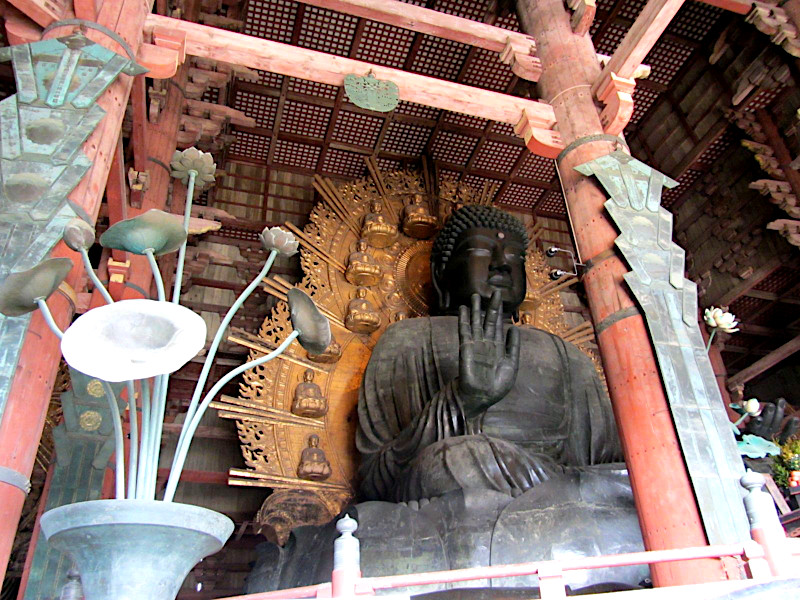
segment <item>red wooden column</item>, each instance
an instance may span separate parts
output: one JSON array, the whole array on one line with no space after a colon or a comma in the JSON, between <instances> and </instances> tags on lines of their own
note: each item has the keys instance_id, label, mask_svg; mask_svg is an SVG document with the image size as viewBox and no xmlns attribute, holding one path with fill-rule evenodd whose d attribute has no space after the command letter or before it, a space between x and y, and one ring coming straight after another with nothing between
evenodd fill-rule
<instances>
[{"instance_id":1,"label":"red wooden column","mask_svg":"<svg viewBox=\"0 0 800 600\"><path fill-rule=\"evenodd\" d=\"M523 29L535 38L543 70L537 86L542 99L552 105L557 119L557 128L567 146L558 163L575 239L583 261L591 264L583 279L596 330L619 432L629 472L645 545L650 550L706 545L707 541L679 446L646 326L622 278L629 269L612 250L618 233L604 212L605 194L593 180L579 174L573 167L611 152L613 143L606 141L584 143L570 150L571 143L587 136L603 134L598 110L592 98L591 88L601 72L590 37L574 35L562 0L518 0L517 6ZM725 575L720 561L706 560L663 564L652 567L653 581L658 586L685 584L721 580Z\"/></svg>"},{"instance_id":2,"label":"red wooden column","mask_svg":"<svg viewBox=\"0 0 800 600\"><path fill-rule=\"evenodd\" d=\"M33 314L0 427L0 464L30 477L60 357L59 344L38 311ZM109 88L97 102L108 113L84 145L84 152L94 164L69 197L81 206L93 219L97 217L124 114L132 79L122 74ZM149 12L149 3L145 0L106 0L101 6L97 21L122 36L135 52L141 44L144 20ZM5 573L25 497L20 489L0 482L0 572ZM69 323L76 308L65 294L55 293L49 302L56 321L63 330ZM60 243L51 255L68 257L76 264L66 281L75 289L81 289L84 276L79 256ZM86 36L119 52L123 51L106 36L90 30ZM53 30L48 36L64 35L73 28Z\"/></svg>"}]
</instances>

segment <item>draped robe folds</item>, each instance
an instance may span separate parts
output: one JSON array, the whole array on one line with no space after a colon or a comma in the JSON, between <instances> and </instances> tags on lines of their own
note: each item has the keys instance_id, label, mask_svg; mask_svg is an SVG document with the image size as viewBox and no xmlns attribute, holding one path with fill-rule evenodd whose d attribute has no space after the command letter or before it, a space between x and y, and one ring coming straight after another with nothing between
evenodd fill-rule
<instances>
[{"instance_id":1,"label":"draped robe folds","mask_svg":"<svg viewBox=\"0 0 800 600\"><path fill-rule=\"evenodd\" d=\"M376 345L365 372L359 398L357 446L361 454L361 492L364 498L396 502L435 497L457 489L490 489L515 496L567 468L614 462L622 457L609 401L592 363L578 348L549 333L528 327L520 328L520 363L514 386L507 395L478 418L467 423L457 385L459 348L457 316L439 316L403 320L388 327Z\"/></svg>"}]
</instances>

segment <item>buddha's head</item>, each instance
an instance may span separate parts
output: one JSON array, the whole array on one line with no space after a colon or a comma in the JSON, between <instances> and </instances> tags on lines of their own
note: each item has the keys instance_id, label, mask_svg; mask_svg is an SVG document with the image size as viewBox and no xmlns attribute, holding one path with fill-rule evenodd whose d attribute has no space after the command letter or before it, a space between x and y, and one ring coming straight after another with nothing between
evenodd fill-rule
<instances>
[{"instance_id":1,"label":"buddha's head","mask_svg":"<svg viewBox=\"0 0 800 600\"><path fill-rule=\"evenodd\" d=\"M319 444L319 436L315 434L311 434L308 439L308 446L311 448L318 448Z\"/></svg>"},{"instance_id":2,"label":"buddha's head","mask_svg":"<svg viewBox=\"0 0 800 600\"><path fill-rule=\"evenodd\" d=\"M453 212L438 235L434 243L431 256L432 283L436 292L439 314L456 314L460 305L470 306L472 295L476 293L482 298L482 308L486 308L493 293L498 290L501 294L504 315L512 315L524 299L526 290L525 259L528 237L524 227L520 220L510 214L490 206L467 205Z\"/></svg>"},{"instance_id":3,"label":"buddha's head","mask_svg":"<svg viewBox=\"0 0 800 600\"><path fill-rule=\"evenodd\" d=\"M366 240L362 239L359 239L357 243L356 248L358 252L365 253L368 245Z\"/></svg>"},{"instance_id":4,"label":"buddha's head","mask_svg":"<svg viewBox=\"0 0 800 600\"><path fill-rule=\"evenodd\" d=\"M371 212L374 213L378 214L382 212L382 207L381 203L377 202L373 202L371 206Z\"/></svg>"},{"instance_id":5,"label":"buddha's head","mask_svg":"<svg viewBox=\"0 0 800 600\"><path fill-rule=\"evenodd\" d=\"M303 380L308 383L313 382L314 376L314 372L313 370L309 368L310 369L306 369L303 375Z\"/></svg>"},{"instance_id":6,"label":"buddha's head","mask_svg":"<svg viewBox=\"0 0 800 600\"><path fill-rule=\"evenodd\" d=\"M410 202L414 205L422 205L423 198L422 194L417 193L412 196L412 202Z\"/></svg>"},{"instance_id":7,"label":"buddha's head","mask_svg":"<svg viewBox=\"0 0 800 600\"><path fill-rule=\"evenodd\" d=\"M361 299L365 299L367 294L367 289L364 287L358 287L356 291L356 298Z\"/></svg>"}]
</instances>

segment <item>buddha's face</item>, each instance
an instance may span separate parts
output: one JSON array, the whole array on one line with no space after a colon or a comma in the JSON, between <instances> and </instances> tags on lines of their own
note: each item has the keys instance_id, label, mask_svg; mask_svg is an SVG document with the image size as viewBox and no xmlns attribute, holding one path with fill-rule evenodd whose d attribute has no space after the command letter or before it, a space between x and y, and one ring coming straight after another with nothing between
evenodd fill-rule
<instances>
[{"instance_id":1,"label":"buddha's face","mask_svg":"<svg viewBox=\"0 0 800 600\"><path fill-rule=\"evenodd\" d=\"M515 312L524 299L526 290L526 282L523 255L524 248L517 237L496 229L486 228L472 228L464 231L458 238L451 255L442 272L434 274L442 303L444 312L455 313L460 305L471 306L471 295L476 293L482 298L482 307L485 309L493 293L500 291L504 314L509 315Z\"/></svg>"},{"instance_id":2,"label":"buddha's face","mask_svg":"<svg viewBox=\"0 0 800 600\"><path fill-rule=\"evenodd\" d=\"M367 249L367 242L364 240L359 240L357 244L357 251L364 253Z\"/></svg>"},{"instance_id":3,"label":"buddha's face","mask_svg":"<svg viewBox=\"0 0 800 600\"><path fill-rule=\"evenodd\" d=\"M305 382L312 382L314 378L314 374L313 370L309 369L307 369L304 373L304 377L303 377Z\"/></svg>"},{"instance_id":4,"label":"buddha's face","mask_svg":"<svg viewBox=\"0 0 800 600\"><path fill-rule=\"evenodd\" d=\"M376 213L381 213L382 211L382 205L378 203L373 203L371 208L371 212Z\"/></svg>"}]
</instances>

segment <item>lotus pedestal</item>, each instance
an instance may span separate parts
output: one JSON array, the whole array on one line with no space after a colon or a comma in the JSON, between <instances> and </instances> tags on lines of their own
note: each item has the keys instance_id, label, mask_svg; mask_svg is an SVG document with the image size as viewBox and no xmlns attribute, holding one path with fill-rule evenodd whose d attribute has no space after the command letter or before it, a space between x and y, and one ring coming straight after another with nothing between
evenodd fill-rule
<instances>
[{"instance_id":1,"label":"lotus pedestal","mask_svg":"<svg viewBox=\"0 0 800 600\"><path fill-rule=\"evenodd\" d=\"M70 553L78 568L86 600L174 600L187 574L202 559L220 550L233 531L233 523L228 517L207 509L191 505L145 500L99 500L66 505L47 512L41 517L41 530L54 548Z\"/></svg>"}]
</instances>

